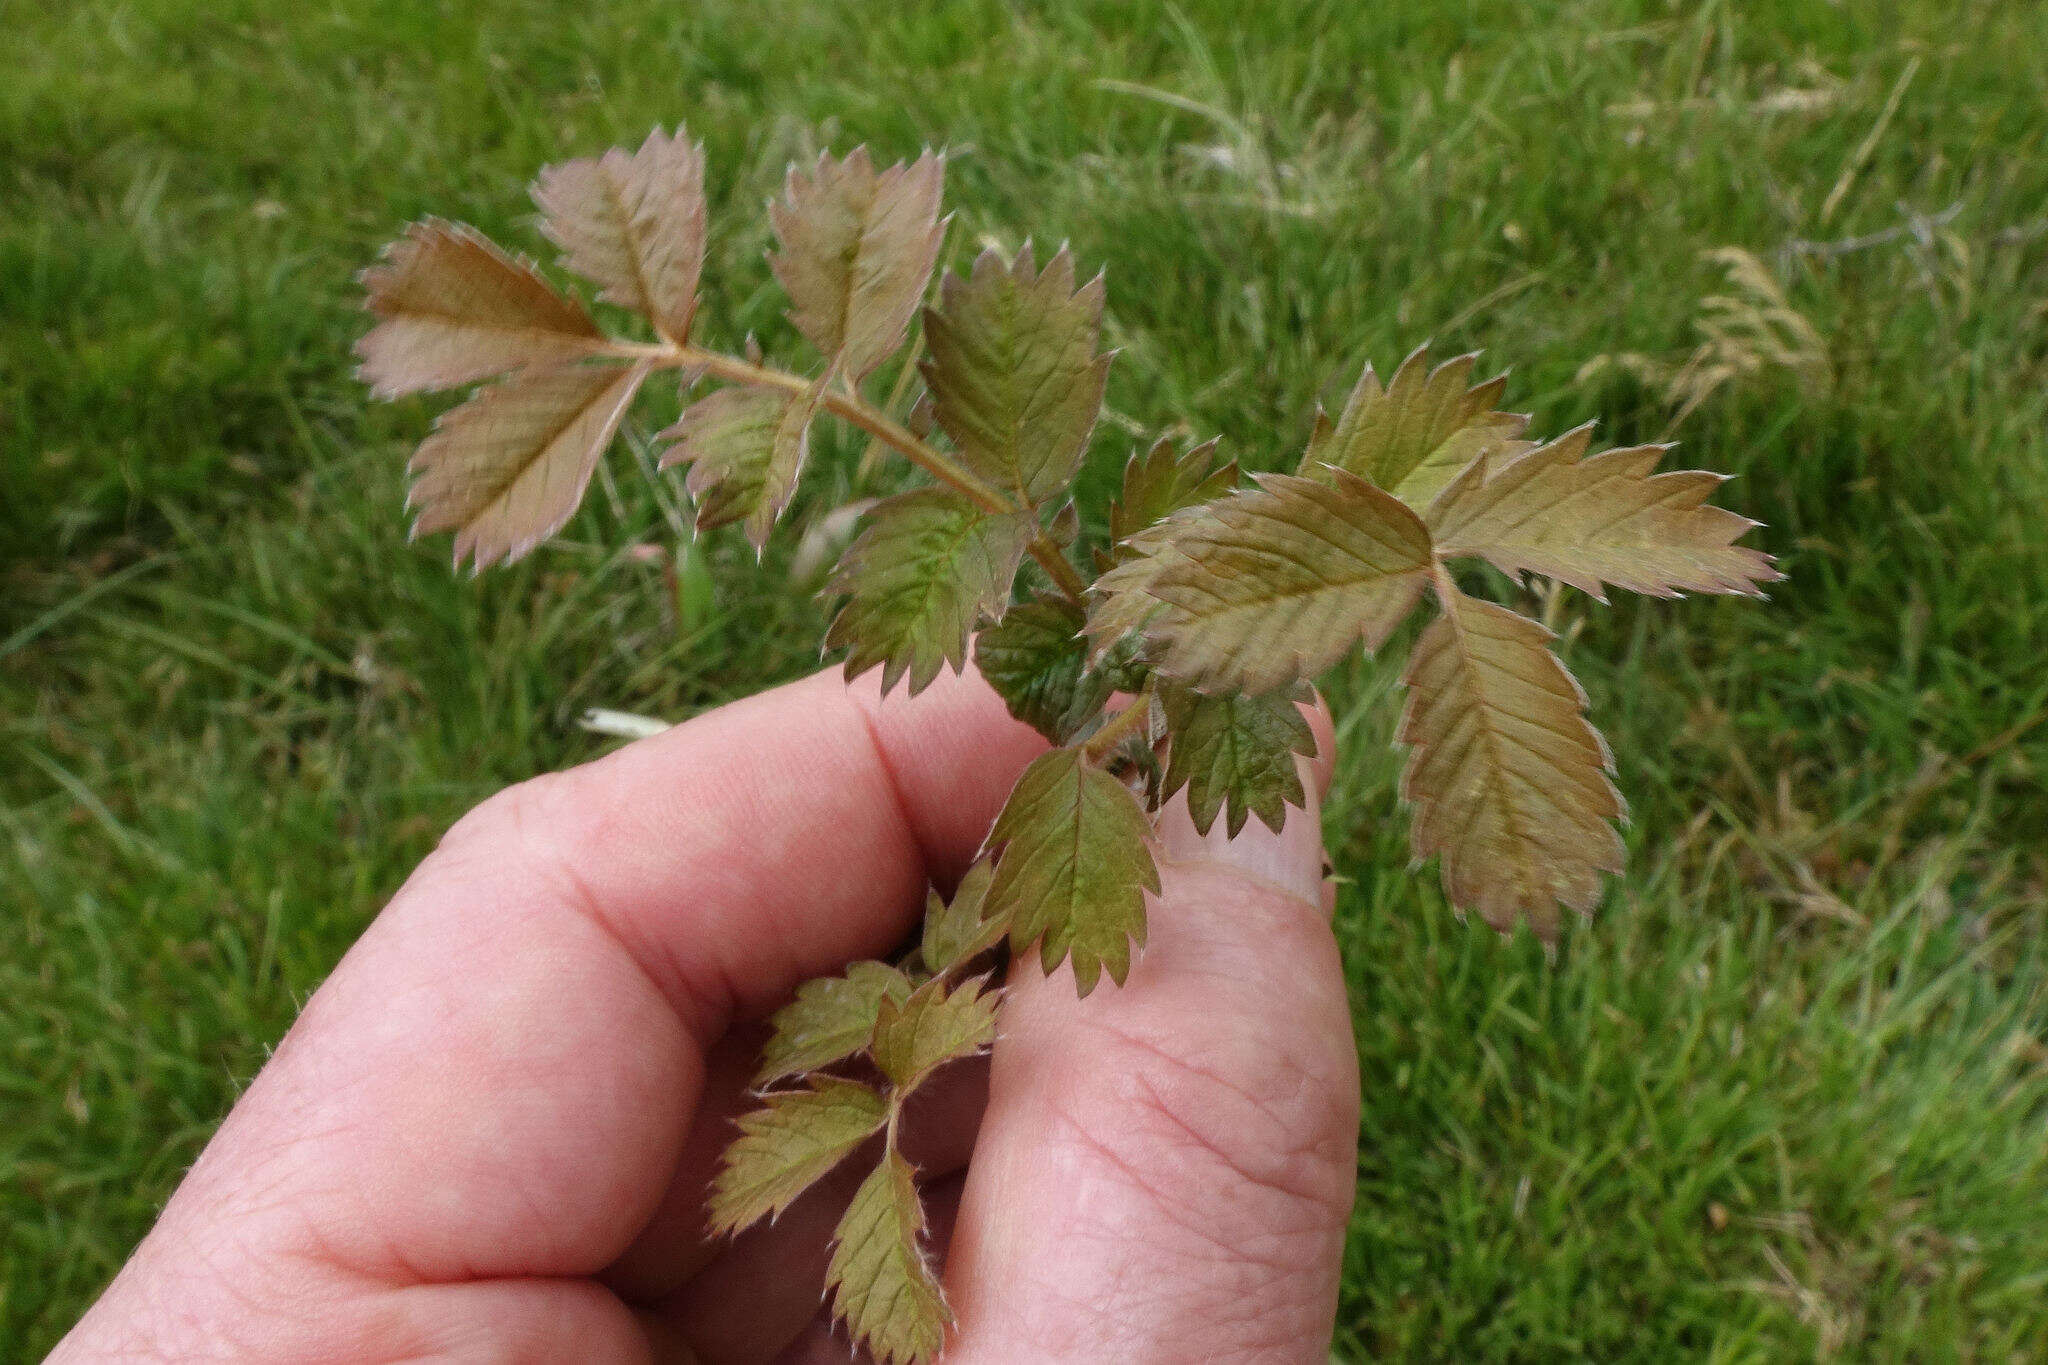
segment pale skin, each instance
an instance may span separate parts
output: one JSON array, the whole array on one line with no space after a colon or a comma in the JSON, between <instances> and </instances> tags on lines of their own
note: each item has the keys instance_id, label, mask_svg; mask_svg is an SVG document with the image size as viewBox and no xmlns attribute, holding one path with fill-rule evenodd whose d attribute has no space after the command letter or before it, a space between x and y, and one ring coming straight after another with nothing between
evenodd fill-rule
<instances>
[{"instance_id":1,"label":"pale skin","mask_svg":"<svg viewBox=\"0 0 2048 1365\"><path fill-rule=\"evenodd\" d=\"M920 913L927 877L949 886L972 858L1017 774L1044 745L975 676L947 676L914 700L827 673L728 706L590 764L510 788L458 822L319 989L102 1299L57 1349L54 1360L843 1362L856 1359L819 1304L827 1237L860 1172L851 1168L735 1241L705 1236L703 1195L744 1094L764 1018L804 980L895 949ZM1326 1361L1354 1176L1359 1089L1345 990L1325 903L1314 801L1275 835L1254 820L1237 840L1199 836L1177 801L1160 819L1161 894L1128 984L1076 1000L1070 974L1015 966L993 1059L947 1072L907 1118L907 1150L921 1168L956 1325L945 1361ZM1305 768L1312 794L1327 784L1327 759Z\"/></svg>"}]
</instances>

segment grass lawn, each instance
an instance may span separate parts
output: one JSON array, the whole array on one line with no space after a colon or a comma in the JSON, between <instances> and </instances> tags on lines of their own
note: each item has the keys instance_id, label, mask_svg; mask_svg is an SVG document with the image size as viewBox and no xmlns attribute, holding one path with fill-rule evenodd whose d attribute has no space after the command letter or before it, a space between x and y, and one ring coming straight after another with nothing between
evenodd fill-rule
<instances>
[{"instance_id":1,"label":"grass lawn","mask_svg":"<svg viewBox=\"0 0 2048 1365\"><path fill-rule=\"evenodd\" d=\"M2048 7L2022 0L1397 0L1393 3L618 4L78 0L0 10L0 779L0 1355L47 1349L112 1273L307 994L454 815L502 784L603 748L572 721L593 704L677 718L814 667L822 610L722 531L665 574L631 545L674 546L665 507L622 451L564 537L512 570L458 582L441 543L405 543L401 463L437 405L372 406L350 376L357 268L410 217L440 211L533 250L524 186L536 167L685 119L713 158L713 339L785 335L759 211L790 158L866 140L889 157L949 145L956 261L980 239L1061 241L1109 271L1113 371L1087 508L1141 435L1180 421L1263 469L1295 459L1316 400L1426 338L1514 366L1509 398L1551 432L1598 415L1610 440L1682 439L1686 459L1742 475L1724 491L1791 575L1770 603L1549 600L1633 800L1630 871L1555 956L1459 922L1407 860L1389 748L1401 647L1329 680L1346 716L1332 830L1366 1099L1337 1355L1425 1360L2048 1359L2048 367ZM842 502L856 484L857 444L828 430L798 518Z\"/></svg>"}]
</instances>

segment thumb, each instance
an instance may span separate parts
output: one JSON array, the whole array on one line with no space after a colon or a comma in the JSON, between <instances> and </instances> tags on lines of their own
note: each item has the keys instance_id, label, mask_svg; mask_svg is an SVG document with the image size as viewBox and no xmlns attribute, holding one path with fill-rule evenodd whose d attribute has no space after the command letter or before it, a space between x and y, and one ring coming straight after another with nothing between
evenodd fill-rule
<instances>
[{"instance_id":1,"label":"thumb","mask_svg":"<svg viewBox=\"0 0 2048 1365\"><path fill-rule=\"evenodd\" d=\"M1125 984L1077 1001L1069 970L1045 977L1031 960L1015 967L990 1077L990 1096L947 1259L946 1284L960 1327L949 1361L1326 1361L1335 1310L1344 1231L1354 1192L1359 1097L1356 1057L1338 952L1323 908L1320 828L1315 796L1275 834L1254 821L1235 839L1196 833L1182 796L1160 820L1161 894L1149 910L1150 939ZM1307 790L1320 794L1328 760L1306 768ZM1322 751L1331 747L1326 716L1315 715Z\"/></svg>"}]
</instances>

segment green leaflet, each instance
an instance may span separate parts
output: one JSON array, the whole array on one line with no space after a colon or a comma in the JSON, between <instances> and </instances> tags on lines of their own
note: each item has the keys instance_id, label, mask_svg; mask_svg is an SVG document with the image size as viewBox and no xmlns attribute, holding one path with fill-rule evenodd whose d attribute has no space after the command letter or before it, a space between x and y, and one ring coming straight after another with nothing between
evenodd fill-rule
<instances>
[{"instance_id":1,"label":"green leaflet","mask_svg":"<svg viewBox=\"0 0 2048 1365\"><path fill-rule=\"evenodd\" d=\"M874 1035L878 1012L886 999L900 1003L909 998L914 985L899 969L881 962L864 961L851 964L841 976L817 978L800 985L794 999L771 1018L772 1035L763 1048L762 1065L753 1082L757 1087L833 1064L867 1047Z\"/></svg>"},{"instance_id":2,"label":"green leaflet","mask_svg":"<svg viewBox=\"0 0 2048 1365\"><path fill-rule=\"evenodd\" d=\"M1217 440L1211 439L1182 453L1178 439L1167 437L1156 442L1146 453L1133 455L1126 465L1120 497L1110 505L1109 536L1118 545L1182 509L1220 497L1237 484L1238 468L1234 461L1216 464ZM1112 558L1126 557L1112 549Z\"/></svg>"},{"instance_id":3,"label":"green leaflet","mask_svg":"<svg viewBox=\"0 0 2048 1365\"><path fill-rule=\"evenodd\" d=\"M1020 954L1039 940L1041 963L1048 973L1071 955L1079 995L1088 995L1104 969L1118 985L1128 976L1132 941L1142 943L1145 932L1145 892L1160 889L1150 845L1151 828L1143 809L1122 782L1088 763L1079 751L1063 748L1039 757L1022 774L990 834L990 844L1000 850L989 898L990 914L1009 918L1012 949Z\"/></svg>"},{"instance_id":4,"label":"green leaflet","mask_svg":"<svg viewBox=\"0 0 2048 1365\"><path fill-rule=\"evenodd\" d=\"M936 1358L952 1318L921 1244L926 1222L911 1166L891 1148L857 1192L838 1225L825 1281L836 1313L847 1323L852 1339L881 1365L907 1365Z\"/></svg>"},{"instance_id":5,"label":"green leaflet","mask_svg":"<svg viewBox=\"0 0 2048 1365\"><path fill-rule=\"evenodd\" d=\"M943 902L935 891L930 894L923 931L921 954L926 971L943 972L992 948L1008 935L1007 921L985 916L987 892L993 878L993 863L985 858L976 862L962 879L950 902Z\"/></svg>"},{"instance_id":6,"label":"green leaflet","mask_svg":"<svg viewBox=\"0 0 2048 1365\"><path fill-rule=\"evenodd\" d=\"M977 475L1032 508L1067 487L1077 469L1100 408L1109 357L1095 353L1104 292L1100 276L1076 291L1073 258L1063 249L1039 272L1028 243L1008 265L992 250L981 253L966 281L949 272L942 282L939 306L925 310L926 359L922 364L937 423L957 445L959 460Z\"/></svg>"},{"instance_id":7,"label":"green leaflet","mask_svg":"<svg viewBox=\"0 0 2048 1365\"><path fill-rule=\"evenodd\" d=\"M808 450L808 430L823 394L822 379L799 394L772 388L728 388L716 390L688 407L674 424L656 437L672 443L659 459L660 468L689 463L686 488L697 502L696 526L699 532L742 520L749 540L759 552L794 492Z\"/></svg>"},{"instance_id":8,"label":"green leaflet","mask_svg":"<svg viewBox=\"0 0 2048 1365\"><path fill-rule=\"evenodd\" d=\"M981 618L1001 612L1036 523L1026 514L989 514L944 487L927 487L883 501L867 513L864 530L849 549L829 590L848 598L827 632L826 647L847 649L845 672L850 679L880 665L885 693L907 674L913 695L929 684L942 667L964 668L971 633Z\"/></svg>"},{"instance_id":9,"label":"green leaflet","mask_svg":"<svg viewBox=\"0 0 2048 1365\"><path fill-rule=\"evenodd\" d=\"M1063 598L1041 593L1011 608L997 624L982 632L976 642L975 659L981 674L1004 699L1012 715L1034 727L1055 744L1068 743L1100 710L1112 692L1108 677L1087 667L1088 642L1082 632L1086 620L1080 610Z\"/></svg>"},{"instance_id":10,"label":"green leaflet","mask_svg":"<svg viewBox=\"0 0 2048 1365\"><path fill-rule=\"evenodd\" d=\"M926 982L904 1001L883 1000L874 1032L873 1060L901 1096L917 1088L931 1073L947 1063L976 1055L993 1043L1000 992L986 990L986 978L975 978L948 992L942 978Z\"/></svg>"},{"instance_id":11,"label":"green leaflet","mask_svg":"<svg viewBox=\"0 0 2048 1365\"><path fill-rule=\"evenodd\" d=\"M944 231L938 215L943 181L943 161L929 151L908 166L900 163L877 174L865 147L858 147L841 161L823 153L807 175L791 167L783 198L771 206L771 217L781 248L770 256L772 268L791 300L790 320L828 359L828 366L858 382L899 347L926 288Z\"/></svg>"},{"instance_id":12,"label":"green leaflet","mask_svg":"<svg viewBox=\"0 0 2048 1365\"><path fill-rule=\"evenodd\" d=\"M1333 466L1361 477L1420 511L1445 485L1482 456L1515 442L1528 425L1527 417L1492 410L1505 388L1505 375L1468 388L1477 355L1459 356L1430 370L1426 343L1406 358L1385 387L1368 362L1334 426L1320 418L1299 472L1307 477L1326 478L1323 466Z\"/></svg>"},{"instance_id":13,"label":"green leaflet","mask_svg":"<svg viewBox=\"0 0 2048 1365\"><path fill-rule=\"evenodd\" d=\"M1313 757L1316 751L1313 733L1292 692L1282 691L1255 696L1207 695L1171 684L1159 692L1171 740L1161 797L1168 798L1185 785L1190 813L1198 832L1206 835L1220 812L1227 809L1226 833L1235 838L1252 814L1277 832L1285 821L1287 805L1302 806L1305 796L1295 757Z\"/></svg>"},{"instance_id":14,"label":"green leaflet","mask_svg":"<svg viewBox=\"0 0 2048 1365\"><path fill-rule=\"evenodd\" d=\"M1179 515L1189 519L1151 556L1163 561L1154 575L1117 587L1106 607L1130 603L1141 593L1166 604L1144 627L1157 670L1205 691L1261 693L1310 678L1360 644L1376 649L1413 608L1434 565L1428 533L1413 511L1373 485L1339 469L1327 483L1286 475L1263 475L1256 486ZM1098 582L1101 588L1118 572L1138 573L1138 560Z\"/></svg>"},{"instance_id":15,"label":"green leaflet","mask_svg":"<svg viewBox=\"0 0 2048 1365\"><path fill-rule=\"evenodd\" d=\"M740 1135L730 1146L711 1190L709 1202L713 1231L733 1232L780 1211L886 1124L889 1110L885 1097L867 1085L826 1075L813 1075L807 1089L771 1092L763 1097L763 1107L739 1118Z\"/></svg>"}]
</instances>

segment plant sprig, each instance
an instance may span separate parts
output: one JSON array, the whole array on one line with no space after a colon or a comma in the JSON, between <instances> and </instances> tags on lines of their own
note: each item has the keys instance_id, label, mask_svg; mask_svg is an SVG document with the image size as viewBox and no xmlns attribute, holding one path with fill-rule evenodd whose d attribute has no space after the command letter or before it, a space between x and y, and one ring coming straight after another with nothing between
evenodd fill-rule
<instances>
[{"instance_id":1,"label":"plant sprig","mask_svg":"<svg viewBox=\"0 0 2048 1365\"><path fill-rule=\"evenodd\" d=\"M882 1362L930 1360L951 1318L925 1250L916 1176L896 1138L904 1103L939 1070L992 1044L1001 996L988 977L1004 951L1071 968L1079 993L1127 977L1158 879L1151 829L1164 802L1182 793L1198 829L1281 823L1305 798L1296 760L1315 752L1300 706L1315 675L1359 648L1376 650L1428 599L1438 608L1410 654L1400 730L1414 854L1439 858L1446 896L1498 928L1557 934L1563 907L1589 913L1622 857L1612 759L1544 625L1460 588L1452 565L1471 558L1587 591L1751 593L1778 577L1769 556L1736 543L1754 523L1708 503L1719 475L1656 472L1664 446L1590 452L1590 427L1535 442L1526 417L1498 410L1506 380L1473 381L1474 355L1433 365L1420 347L1384 382L1368 364L1336 417L1320 412L1297 471L1241 479L1215 448L1163 440L1129 460L1104 543L1077 564L1071 491L1099 417L1111 357L1099 351L1104 279L1079 281L1071 253L987 252L930 291L944 236L942 159L931 153L878 171L863 148L792 170L772 211L772 267L816 362L784 368L693 342L708 220L702 147L656 129L640 147L545 168L533 189L545 233L598 299L644 317L654 342L609 334L588 307L470 228L431 219L414 225L363 278L377 323L359 344L363 375L379 397L492 382L444 416L411 461L415 534L452 530L456 565L516 560L568 520L637 393L660 371L711 387L662 433L661 468L685 467L699 533L735 522L763 549L800 483L815 423L835 417L899 454L932 481L869 507L827 590L843 601L826 638L852 677L879 667L884 690L920 689L973 654L985 679L1054 746L1023 771L975 867L948 900L933 893L920 946L901 964L865 962L806 985L776 1017L757 1082L762 1106L744 1119L709 1198L713 1227L731 1232L773 1215L857 1152L879 1152L837 1230L826 1286L851 1335ZM921 317L923 394L903 419L863 397L861 382L904 349Z\"/></svg>"}]
</instances>

